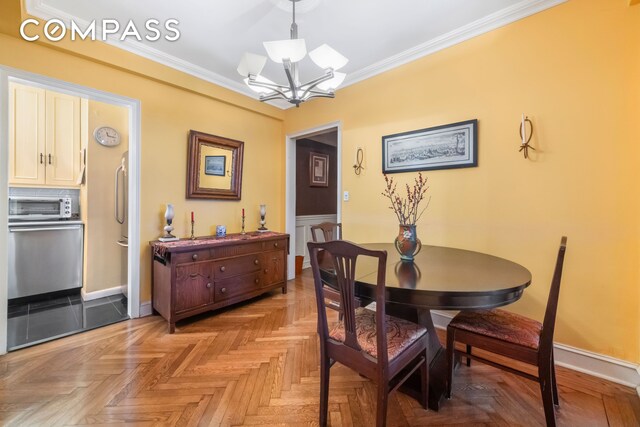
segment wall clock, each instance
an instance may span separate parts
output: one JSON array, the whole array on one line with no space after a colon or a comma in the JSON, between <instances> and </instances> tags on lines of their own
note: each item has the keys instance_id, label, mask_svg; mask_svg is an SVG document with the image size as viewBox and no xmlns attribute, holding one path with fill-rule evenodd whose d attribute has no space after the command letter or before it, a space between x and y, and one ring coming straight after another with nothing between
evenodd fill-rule
<instances>
[{"instance_id":1,"label":"wall clock","mask_svg":"<svg viewBox=\"0 0 640 427\"><path fill-rule=\"evenodd\" d=\"M120 144L120 135L114 128L107 126L95 128L94 137L97 142L102 145L108 147L112 147L116 146Z\"/></svg>"}]
</instances>

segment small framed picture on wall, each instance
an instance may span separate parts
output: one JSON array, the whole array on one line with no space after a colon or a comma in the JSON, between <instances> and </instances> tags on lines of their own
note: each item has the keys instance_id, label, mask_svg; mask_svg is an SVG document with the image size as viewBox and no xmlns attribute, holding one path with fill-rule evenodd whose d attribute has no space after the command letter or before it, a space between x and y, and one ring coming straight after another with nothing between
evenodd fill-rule
<instances>
[{"instance_id":1,"label":"small framed picture on wall","mask_svg":"<svg viewBox=\"0 0 640 427\"><path fill-rule=\"evenodd\" d=\"M311 152L310 155L310 163L309 167L310 177L310 187L328 187L328 181L329 159L328 155L324 154Z\"/></svg>"}]
</instances>

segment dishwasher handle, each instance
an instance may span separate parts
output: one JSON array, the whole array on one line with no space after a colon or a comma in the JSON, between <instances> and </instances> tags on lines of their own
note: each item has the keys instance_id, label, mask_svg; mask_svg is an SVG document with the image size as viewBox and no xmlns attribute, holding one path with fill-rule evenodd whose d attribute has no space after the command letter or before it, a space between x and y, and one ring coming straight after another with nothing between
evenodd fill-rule
<instances>
[{"instance_id":1,"label":"dishwasher handle","mask_svg":"<svg viewBox=\"0 0 640 427\"><path fill-rule=\"evenodd\" d=\"M83 228L80 225L73 226L53 227L46 227L48 226L33 228L9 228L9 232L29 232L52 231L76 230Z\"/></svg>"}]
</instances>

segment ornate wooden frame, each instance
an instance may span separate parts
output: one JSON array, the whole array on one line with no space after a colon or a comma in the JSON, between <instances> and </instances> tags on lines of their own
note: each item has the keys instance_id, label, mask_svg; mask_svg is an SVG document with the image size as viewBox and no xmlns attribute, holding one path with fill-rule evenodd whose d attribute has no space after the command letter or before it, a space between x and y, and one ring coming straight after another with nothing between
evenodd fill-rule
<instances>
[{"instance_id":1,"label":"ornate wooden frame","mask_svg":"<svg viewBox=\"0 0 640 427\"><path fill-rule=\"evenodd\" d=\"M241 195L243 156L243 152L244 142L192 130L189 132L188 151L188 157L186 191L186 197L189 199L208 199L241 200ZM200 164L201 148L204 145L225 148L232 150L232 154L231 169L232 173L231 180L231 189L225 189L201 187L199 181L199 171L205 166Z\"/></svg>"}]
</instances>

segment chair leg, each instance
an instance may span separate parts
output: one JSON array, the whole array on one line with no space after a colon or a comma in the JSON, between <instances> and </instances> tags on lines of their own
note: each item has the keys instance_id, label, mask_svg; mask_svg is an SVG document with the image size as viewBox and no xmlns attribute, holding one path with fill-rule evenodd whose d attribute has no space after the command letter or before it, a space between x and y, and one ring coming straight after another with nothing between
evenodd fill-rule
<instances>
[{"instance_id":1,"label":"chair leg","mask_svg":"<svg viewBox=\"0 0 640 427\"><path fill-rule=\"evenodd\" d=\"M471 355L472 353L472 346L468 344L466 346L466 354ZM470 367L471 365L471 358L467 357L466 363L467 367Z\"/></svg>"},{"instance_id":2,"label":"chair leg","mask_svg":"<svg viewBox=\"0 0 640 427\"><path fill-rule=\"evenodd\" d=\"M328 399L329 389L330 367L329 358L325 356L327 355L321 354L320 372L320 409L319 418L320 426L323 427L327 426L328 414Z\"/></svg>"},{"instance_id":3,"label":"chair leg","mask_svg":"<svg viewBox=\"0 0 640 427\"><path fill-rule=\"evenodd\" d=\"M447 343L446 347L447 357L447 372L446 397L450 400L452 391L453 372L455 365L455 329L448 327L447 330Z\"/></svg>"},{"instance_id":4,"label":"chair leg","mask_svg":"<svg viewBox=\"0 0 640 427\"><path fill-rule=\"evenodd\" d=\"M386 420L388 401L388 387L387 382L380 382L377 386L377 391L378 397L377 402L377 406L376 427L386 427Z\"/></svg>"},{"instance_id":5,"label":"chair leg","mask_svg":"<svg viewBox=\"0 0 640 427\"><path fill-rule=\"evenodd\" d=\"M555 410L553 399L553 389L552 374L550 366L548 364L545 366L539 366L539 381L547 427L556 427Z\"/></svg>"},{"instance_id":6,"label":"chair leg","mask_svg":"<svg viewBox=\"0 0 640 427\"><path fill-rule=\"evenodd\" d=\"M553 399L554 405L559 407L559 398L558 393L556 376L555 369L555 363L553 354L552 352L551 363L551 377L552 381Z\"/></svg>"},{"instance_id":7,"label":"chair leg","mask_svg":"<svg viewBox=\"0 0 640 427\"><path fill-rule=\"evenodd\" d=\"M425 360L421 367L421 372L422 402L421 402L424 409L428 410L429 394L429 365L428 348L426 348L424 354Z\"/></svg>"}]
</instances>

